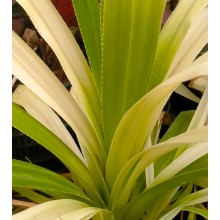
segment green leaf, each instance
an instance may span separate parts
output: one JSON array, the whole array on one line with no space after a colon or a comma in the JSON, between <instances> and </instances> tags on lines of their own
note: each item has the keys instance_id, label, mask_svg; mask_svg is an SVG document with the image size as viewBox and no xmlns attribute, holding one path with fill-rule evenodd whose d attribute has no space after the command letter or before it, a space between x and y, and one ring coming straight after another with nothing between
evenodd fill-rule
<instances>
[{"instance_id":1,"label":"green leaf","mask_svg":"<svg viewBox=\"0 0 220 220\"><path fill-rule=\"evenodd\" d=\"M208 117L208 91L207 88L203 95L200 102L192 119L188 128L188 130L192 129L206 125ZM185 150L187 146L183 146L183 147L178 149L174 157L175 158L179 156Z\"/></svg>"},{"instance_id":2,"label":"green leaf","mask_svg":"<svg viewBox=\"0 0 220 220\"><path fill-rule=\"evenodd\" d=\"M154 68L152 74L152 79L149 86L148 91L153 88L161 82L162 82L166 75L174 58L190 27L190 26L196 17L208 4L207 0L193 1L183 0L179 2L176 8L173 12L163 28L161 32L158 44L157 53Z\"/></svg>"},{"instance_id":3,"label":"green leaf","mask_svg":"<svg viewBox=\"0 0 220 220\"><path fill-rule=\"evenodd\" d=\"M206 185L207 175L207 155L200 157L206 153L207 131L206 121L207 117L206 92L186 133L184 127L175 131L169 130L161 143L156 144L158 127L156 124L163 108L169 97L172 93L182 82L199 77L207 76L207 55L193 61L199 50L207 41L206 34L207 22L202 23L207 17L207 0L193 1L181 0L176 9L161 32L161 21L167 0L73 0L92 71L70 32L50 1L24 0L18 0L33 20L35 26L55 52L72 86L70 94L53 74L24 42L13 33L13 74L49 105L50 110L58 113L72 128L76 132L85 161L81 160L69 147L66 139L58 135L59 131L54 132L54 125L45 128L42 124L48 125L46 117L41 118L43 109L36 103L20 103L27 110L38 110L36 120L19 107L13 103L13 125L20 130L43 145L60 159L70 171L76 184L66 180L70 185L62 184L61 180L56 181L56 177L48 171L37 170L36 175L28 170L22 173L22 169L15 172L21 184L25 184L21 181L32 181L43 187L39 189L57 198L73 198L80 199L86 203L69 200L64 200L49 202L16 215L15 219L76 219L84 219L105 220L109 219L126 220L140 219L146 211L147 215L154 207L157 212L154 204L161 205L159 212L155 219L161 214L168 214L170 218L185 206L189 206L205 200L207 196L195 195L180 198L183 193L181 186L188 184L201 183L202 187ZM154 162L163 156L180 148L179 157L172 163L175 167L167 166L173 158L166 162L159 165L156 175L165 175L154 184ZM44 175L42 179L52 177L45 183L53 186L44 189L45 185L41 183L40 175ZM182 144L190 144L190 148L182 153ZM166 201L160 204L160 200L170 193ZM72 195L71 186L79 184ZM195 51L188 52L189 51L195 42ZM199 149L202 145L203 152L198 156ZM170 201L175 193L175 197L173 205ZM191 155L193 148L198 150ZM80 192L83 198L75 195ZM150 175L144 173L150 170ZM172 209L166 208L172 204ZM30 168L25 166L23 171ZM143 150L147 144L148 149ZM192 37L193 43L189 43ZM112 213L106 210L106 206Z\"/></svg>"},{"instance_id":4,"label":"green leaf","mask_svg":"<svg viewBox=\"0 0 220 220\"><path fill-rule=\"evenodd\" d=\"M194 185L197 186L201 187L202 188L208 188L208 178L203 178L205 179L201 179L199 180L194 182Z\"/></svg>"},{"instance_id":5,"label":"green leaf","mask_svg":"<svg viewBox=\"0 0 220 220\"><path fill-rule=\"evenodd\" d=\"M207 63L203 63L189 68L170 78L159 85L152 90L148 93L141 99L125 114L120 123L115 133L110 149L107 161L106 170L106 180L111 190L111 188L116 178L121 169L128 160L133 156L142 150L145 142L148 138L162 110L170 95L176 88L182 82L201 75L207 75ZM120 151L118 150L120 145Z\"/></svg>"},{"instance_id":6,"label":"green leaf","mask_svg":"<svg viewBox=\"0 0 220 220\"><path fill-rule=\"evenodd\" d=\"M181 210L186 211L197 214L207 219L208 219L208 210L195 207L191 206L192 207L186 207Z\"/></svg>"},{"instance_id":7,"label":"green leaf","mask_svg":"<svg viewBox=\"0 0 220 220\"><path fill-rule=\"evenodd\" d=\"M208 153L208 142L203 142L205 143L200 143L193 145L195 146L190 147L184 151L181 155L169 164L154 180L153 185L160 183L158 182L162 182L166 179L168 179L175 175L176 173L180 172L183 168L188 166L190 164L198 159Z\"/></svg>"},{"instance_id":8,"label":"green leaf","mask_svg":"<svg viewBox=\"0 0 220 220\"><path fill-rule=\"evenodd\" d=\"M176 175L176 176L158 185L153 187L146 190L129 203L123 210L120 214L118 218L120 220L126 219L127 220L131 220L140 218L157 200L158 199L167 192L168 192L172 189L183 184L184 183L189 183L201 178L209 176L208 175L208 169L201 166L200 170L192 170L192 169L188 172Z\"/></svg>"},{"instance_id":9,"label":"green leaf","mask_svg":"<svg viewBox=\"0 0 220 220\"><path fill-rule=\"evenodd\" d=\"M195 112L195 110L187 110L189 111L184 111L180 112L180 113L175 119L167 131L162 138L161 137L160 143L169 139L170 138L178 135L185 132L187 129L190 123Z\"/></svg>"},{"instance_id":10,"label":"green leaf","mask_svg":"<svg viewBox=\"0 0 220 220\"><path fill-rule=\"evenodd\" d=\"M195 112L194 110L189 110L191 111L184 111L179 114L173 122L167 131L162 138L161 137L160 143L169 139L170 138L180 134L186 131L188 127ZM157 176L173 159L175 155L176 150L175 150L159 158L154 164L155 172L155 176Z\"/></svg>"},{"instance_id":11,"label":"green leaf","mask_svg":"<svg viewBox=\"0 0 220 220\"><path fill-rule=\"evenodd\" d=\"M87 193L95 201L102 206L106 207L105 206L98 192L104 192L108 194L107 188L102 176L98 175L95 181L93 177L95 173L91 174L88 169L82 161L76 156L72 150L63 143L60 139L41 124L36 120L29 115L21 108L17 105L13 103L12 108L12 115L13 113L12 122L13 126L29 136L54 154L57 158L61 160L71 172Z\"/></svg>"},{"instance_id":12,"label":"green leaf","mask_svg":"<svg viewBox=\"0 0 220 220\"><path fill-rule=\"evenodd\" d=\"M83 158L82 154L80 151L73 138L60 118L47 104L24 85L19 85L13 93L12 96L12 101L17 104L21 106L33 117L46 127L65 143L85 164L85 158Z\"/></svg>"},{"instance_id":13,"label":"green leaf","mask_svg":"<svg viewBox=\"0 0 220 220\"><path fill-rule=\"evenodd\" d=\"M131 191L137 179L142 173L145 169L148 166L157 159L166 153L177 148L182 146L182 144L187 143L193 143L207 141L207 128L204 127L193 130L187 132L178 136L172 138L167 141L160 144L156 145L151 148L140 153L133 157L123 168L115 182L113 187L108 206L112 210L117 213L128 201Z\"/></svg>"},{"instance_id":14,"label":"green leaf","mask_svg":"<svg viewBox=\"0 0 220 220\"><path fill-rule=\"evenodd\" d=\"M190 170L198 170L202 167L208 167L208 154L205 155L192 163L179 172L179 174L185 173L186 172L190 172Z\"/></svg>"},{"instance_id":15,"label":"green leaf","mask_svg":"<svg viewBox=\"0 0 220 220\"><path fill-rule=\"evenodd\" d=\"M168 207L169 207L173 197L178 194L179 195L180 190L180 186L177 187L171 190L163 195L161 195L161 197L157 199L156 203L149 209L148 214L142 217L143 220L152 219L158 219L158 216L160 216L161 212Z\"/></svg>"},{"instance_id":16,"label":"green leaf","mask_svg":"<svg viewBox=\"0 0 220 220\"><path fill-rule=\"evenodd\" d=\"M186 196L178 200L173 204L171 206L168 210L163 216L158 219L162 220L172 220L181 210L187 206L189 206L202 203L207 201L208 199L208 189L203 189L196 192Z\"/></svg>"},{"instance_id":17,"label":"green leaf","mask_svg":"<svg viewBox=\"0 0 220 220\"><path fill-rule=\"evenodd\" d=\"M101 26L102 40L102 66L103 88L103 110L104 132L108 151L114 133L120 120L126 111L138 100L145 95L147 86L154 62L163 12L165 5L165 1L157 0L152 1L138 0L110 0L104 0L102 3L102 22Z\"/></svg>"},{"instance_id":18,"label":"green leaf","mask_svg":"<svg viewBox=\"0 0 220 220\"><path fill-rule=\"evenodd\" d=\"M13 190L14 190L27 198L28 198L37 203L41 203L49 201L49 199L47 197L43 196L38 193L35 192L29 189L23 187L13 186L13 181L12 184ZM13 180L14 172L13 174L12 172L12 182ZM21 172L20 169L19 172ZM19 173L15 174L16 175ZM13 161L12 162L13 164Z\"/></svg>"},{"instance_id":19,"label":"green leaf","mask_svg":"<svg viewBox=\"0 0 220 220\"><path fill-rule=\"evenodd\" d=\"M126 214L127 217L131 215L131 220L136 218L134 217L138 212L143 213L149 210L156 202L158 198L160 200L161 196L173 189L184 184L185 183L193 183L200 180L207 179L208 177L208 156L206 153L206 155L202 157L185 168L181 171L174 177L160 184L146 190L138 196L125 207L121 214L122 217ZM129 212L128 215L125 213ZM123 219L127 219L126 217Z\"/></svg>"},{"instance_id":20,"label":"green leaf","mask_svg":"<svg viewBox=\"0 0 220 220\"><path fill-rule=\"evenodd\" d=\"M12 185L16 187L29 187L29 188L41 190L42 188L47 193L47 189L53 191L53 190L62 194L64 193L72 195L72 199L73 198L89 202L89 199L80 187L61 176L53 172L35 165L33 164L28 163L16 160L12 160Z\"/></svg>"},{"instance_id":21,"label":"green leaf","mask_svg":"<svg viewBox=\"0 0 220 220\"><path fill-rule=\"evenodd\" d=\"M134 187L133 187L130 198L131 200L133 199L142 192L143 192L146 187L146 176L144 172L143 172L137 180Z\"/></svg>"},{"instance_id":22,"label":"green leaf","mask_svg":"<svg viewBox=\"0 0 220 220\"><path fill-rule=\"evenodd\" d=\"M183 185L182 185L181 189L178 191L170 202L172 203L178 199L182 198L187 195L191 194L193 192L194 184L192 183L187 183Z\"/></svg>"},{"instance_id":23,"label":"green leaf","mask_svg":"<svg viewBox=\"0 0 220 220\"><path fill-rule=\"evenodd\" d=\"M88 57L92 72L94 76L99 93L100 95L101 93L101 47L100 26L100 8L98 0L82 0L80 1L76 0L72 0L80 29L85 47Z\"/></svg>"}]
</instances>

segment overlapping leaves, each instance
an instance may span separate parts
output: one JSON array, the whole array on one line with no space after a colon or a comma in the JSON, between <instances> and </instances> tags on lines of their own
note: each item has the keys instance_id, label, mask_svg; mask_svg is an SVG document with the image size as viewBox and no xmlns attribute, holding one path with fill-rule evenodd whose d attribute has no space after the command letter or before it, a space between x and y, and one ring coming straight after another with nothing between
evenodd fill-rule
<instances>
[{"instance_id":1,"label":"overlapping leaves","mask_svg":"<svg viewBox=\"0 0 220 220\"><path fill-rule=\"evenodd\" d=\"M75 40L50 1L18 0L33 20L34 24L56 54L72 86L71 93L67 91L54 75L32 51L13 33L13 74L41 99L40 100L25 87L16 91L13 100L24 108L27 112L13 103L13 125L42 144L59 158L69 169L75 183L67 182L49 171L36 169L36 175L31 170L37 168L29 164L26 169L21 162L13 162L24 168L15 170L16 187L32 187L46 192L39 176L46 172L55 182L48 182L47 193L51 195L73 196L72 200L61 200L45 203L14 216L14 219L32 219L36 213L36 219L50 218L55 219L115 219L139 219L144 214L156 209L155 203L161 196L172 191L177 196L175 190L183 184L207 179L207 128L206 124L207 114L207 91L205 83L204 94L193 117L182 130L168 132L159 144L149 146L144 150L145 145L151 138L152 132L164 106L172 93L182 82L196 78L207 78L207 54L196 60L198 54L207 42L207 0L195 1L182 0L161 32L161 23L166 1L158 0L147 1L143 0L105 0L99 1L73 0L78 21L88 57L88 63ZM160 217L170 219L182 209L207 200L207 190L205 189L177 200L171 208L161 213ZM75 131L80 144L81 152L71 141L64 128L58 128L60 121L55 115L54 111L60 115ZM143 183L148 174L145 170L149 165L154 172L151 175L151 184ZM182 120L176 120L175 126L178 127ZM51 193L50 187L59 193ZM52 115L49 120L47 122L47 115ZM191 208L195 213L201 211ZM53 214L57 208L57 215ZM37 104L31 99L36 99ZM55 124L50 124L53 119ZM29 178L33 174L33 179ZM29 116L28 111L33 117Z\"/></svg>"}]
</instances>

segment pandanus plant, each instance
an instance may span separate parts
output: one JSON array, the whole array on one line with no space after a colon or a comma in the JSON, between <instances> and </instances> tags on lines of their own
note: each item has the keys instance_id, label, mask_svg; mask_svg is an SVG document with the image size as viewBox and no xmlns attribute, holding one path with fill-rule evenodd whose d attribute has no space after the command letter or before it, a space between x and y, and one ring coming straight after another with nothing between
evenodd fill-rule
<instances>
[{"instance_id":1,"label":"pandanus plant","mask_svg":"<svg viewBox=\"0 0 220 220\"><path fill-rule=\"evenodd\" d=\"M207 26L208 6L207 0L192 1L188 0L181 0L161 31L161 24L167 0L72 0L86 51L86 59L65 23L49 0L16 0L29 15L38 31L54 51L71 85L70 91L58 80L54 74L34 52L13 32L13 75L22 82L13 93L13 126L29 136L54 154L67 168L71 175L71 180L51 171L33 164L13 159L13 189L31 200L36 205L14 215L12 220L29 219L65 219L132 220L137 219L166 220L175 218L182 211L189 213L189 219L196 219L196 214L207 218L207 178L208 174L207 159L208 132L207 117L207 52L199 56L202 49L207 43ZM198 102L197 109L180 113L173 122L163 137L159 138L163 109L174 90ZM191 81L193 87L201 91L201 98L194 97L183 85L184 81ZM63 123L64 120L76 134L80 146L78 147Z\"/></svg>"}]
</instances>

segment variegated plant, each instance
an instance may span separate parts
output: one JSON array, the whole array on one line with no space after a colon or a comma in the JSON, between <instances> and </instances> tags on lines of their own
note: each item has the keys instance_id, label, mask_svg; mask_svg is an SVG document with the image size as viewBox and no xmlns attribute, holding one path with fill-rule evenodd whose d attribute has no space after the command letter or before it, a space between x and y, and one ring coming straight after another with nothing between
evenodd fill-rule
<instances>
[{"instance_id":1,"label":"variegated plant","mask_svg":"<svg viewBox=\"0 0 220 220\"><path fill-rule=\"evenodd\" d=\"M73 182L53 172L29 163L13 160L13 189L35 202L37 205L13 216L13 220L34 219L65 219L132 220L136 219L161 220L173 219L181 211L189 212L190 219L196 219L196 215L201 215L207 218L207 208L203 205L207 200L207 84L207 52L201 56L197 56L207 43L207 0L192 1L188 0L181 0L161 31L161 22L167 0L77 0L73 0L75 10L89 61L84 56L67 26L49 0L17 0L29 15L39 32L55 52L72 86L69 92L37 55L13 32L13 73L24 85L19 85L13 94L13 126L30 136L54 154L69 169ZM161 125L160 114L173 91L179 92L199 102L197 110L184 112L177 117L161 140L158 137ZM191 96L181 82L192 80L192 85L201 90L203 95L201 99ZM68 123L76 134L80 144L80 151L62 122L60 116Z\"/></svg>"}]
</instances>

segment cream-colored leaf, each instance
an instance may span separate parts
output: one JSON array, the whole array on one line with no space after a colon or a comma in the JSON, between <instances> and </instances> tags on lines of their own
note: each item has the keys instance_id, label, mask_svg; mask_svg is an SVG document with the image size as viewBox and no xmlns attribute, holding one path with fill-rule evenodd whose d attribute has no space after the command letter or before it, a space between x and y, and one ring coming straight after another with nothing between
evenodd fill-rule
<instances>
[{"instance_id":1,"label":"cream-colored leaf","mask_svg":"<svg viewBox=\"0 0 220 220\"><path fill-rule=\"evenodd\" d=\"M179 84L181 85L175 90L175 94L176 93L188 99L197 103L199 103L200 99L192 92L183 84Z\"/></svg>"},{"instance_id":2,"label":"cream-colored leaf","mask_svg":"<svg viewBox=\"0 0 220 220\"><path fill-rule=\"evenodd\" d=\"M204 126L207 124L208 114L208 91L206 88L206 91L202 97L202 98L199 104L193 117L187 130L189 130ZM177 150L177 151L174 158L176 158L184 152L189 146L185 145L187 146L183 146Z\"/></svg>"},{"instance_id":3,"label":"cream-colored leaf","mask_svg":"<svg viewBox=\"0 0 220 220\"><path fill-rule=\"evenodd\" d=\"M90 207L84 207L86 208L82 208L78 210L68 213L59 217L53 220L61 220L59 219L66 220L88 220L90 219L100 211L102 210L100 208Z\"/></svg>"},{"instance_id":4,"label":"cream-colored leaf","mask_svg":"<svg viewBox=\"0 0 220 220\"><path fill-rule=\"evenodd\" d=\"M18 2L25 10L29 14L32 21L35 26L38 30L40 34L47 42L53 50L58 58L72 86L80 100L81 104L80 106L86 114L95 130L101 142L103 141L102 139L101 110L101 106L97 90L94 79L88 64L79 46L74 38L72 34L54 6L51 2L52 1L27 0L18 0Z\"/></svg>"},{"instance_id":5,"label":"cream-colored leaf","mask_svg":"<svg viewBox=\"0 0 220 220\"><path fill-rule=\"evenodd\" d=\"M208 116L208 88L206 88L206 89L197 108L195 113L187 130L192 129L199 127L205 126L207 122Z\"/></svg>"},{"instance_id":6,"label":"cream-colored leaf","mask_svg":"<svg viewBox=\"0 0 220 220\"><path fill-rule=\"evenodd\" d=\"M56 200L43 203L28 209L12 216L12 220L50 220L61 219L60 217L65 214L73 211L76 210L89 206L81 202L70 199L63 199L61 200Z\"/></svg>"},{"instance_id":7,"label":"cream-colored leaf","mask_svg":"<svg viewBox=\"0 0 220 220\"><path fill-rule=\"evenodd\" d=\"M202 92L203 93L208 86L208 76L204 76L202 77L198 77L194 79L191 80L188 86L190 87L188 88L192 88ZM203 54L192 63L192 65L196 65L200 63L207 62L208 62L208 52L206 52Z\"/></svg>"},{"instance_id":8,"label":"cream-colored leaf","mask_svg":"<svg viewBox=\"0 0 220 220\"><path fill-rule=\"evenodd\" d=\"M208 9L206 8L201 11L201 12L194 20L186 36L174 59L166 77L168 77L167 78L190 65L205 45L208 41Z\"/></svg>"},{"instance_id":9,"label":"cream-colored leaf","mask_svg":"<svg viewBox=\"0 0 220 220\"><path fill-rule=\"evenodd\" d=\"M184 208L188 206L189 206L206 202L208 201L208 189L204 189L199 191L198 191L186 196L179 200L175 203L167 210L169 210L168 212L158 219L161 220L170 220L174 219L175 216Z\"/></svg>"},{"instance_id":10,"label":"cream-colored leaf","mask_svg":"<svg viewBox=\"0 0 220 220\"><path fill-rule=\"evenodd\" d=\"M208 85L208 78L206 77L199 77L193 80L191 80L190 84L189 82L189 87L195 89L199 91L204 92Z\"/></svg>"},{"instance_id":11,"label":"cream-colored leaf","mask_svg":"<svg viewBox=\"0 0 220 220\"><path fill-rule=\"evenodd\" d=\"M151 86L148 88L153 88L161 82L167 77L168 79L167 74L175 56L180 47L184 40L194 20L200 14L203 9L207 7L208 2L207 0L193 1L185 0L181 0L167 21L161 32L158 44L157 50L157 54L154 66L154 69L152 73ZM194 47L191 47L190 50L194 52ZM196 51L196 57L198 54Z\"/></svg>"},{"instance_id":12,"label":"cream-colored leaf","mask_svg":"<svg viewBox=\"0 0 220 220\"><path fill-rule=\"evenodd\" d=\"M23 85L19 85L13 93L12 96L12 101L25 108L28 113L40 122L50 130L66 144L83 162L85 160L84 159L72 136L71 136L69 132L61 120L55 112L44 102L30 90L25 86Z\"/></svg>"},{"instance_id":13,"label":"cream-colored leaf","mask_svg":"<svg viewBox=\"0 0 220 220\"><path fill-rule=\"evenodd\" d=\"M201 157L208 153L208 143L206 142L202 142L204 143L199 143L192 146L185 151L176 159L167 166L155 179L150 187L154 186L162 182L167 180L172 177L184 168Z\"/></svg>"},{"instance_id":14,"label":"cream-colored leaf","mask_svg":"<svg viewBox=\"0 0 220 220\"><path fill-rule=\"evenodd\" d=\"M208 60L208 51L206 52L201 55L196 59L192 62L192 65L201 63L209 61Z\"/></svg>"},{"instance_id":15,"label":"cream-colored leaf","mask_svg":"<svg viewBox=\"0 0 220 220\"><path fill-rule=\"evenodd\" d=\"M82 145L86 147L90 154L95 154L99 159L101 163L104 163L106 156L102 144L100 143L100 139L94 129L90 122L82 110L67 90L54 74L49 69L43 62L22 40L13 32L13 50L12 65L13 74L30 89L53 109L68 123L77 135L77 138L84 144Z\"/></svg>"}]
</instances>

